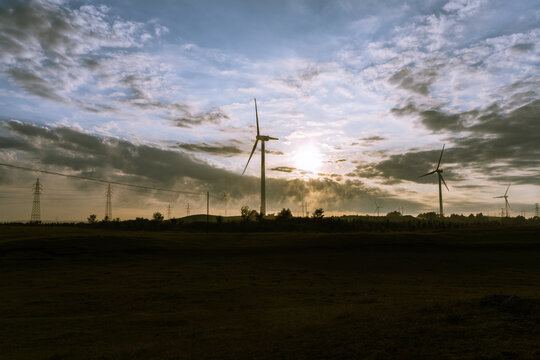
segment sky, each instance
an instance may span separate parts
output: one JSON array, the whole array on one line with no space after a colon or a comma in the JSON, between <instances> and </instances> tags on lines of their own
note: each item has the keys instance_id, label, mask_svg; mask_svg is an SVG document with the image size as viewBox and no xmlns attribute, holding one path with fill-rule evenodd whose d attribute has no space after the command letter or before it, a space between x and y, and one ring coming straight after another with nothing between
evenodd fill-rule
<instances>
[{"instance_id":1,"label":"sky","mask_svg":"<svg viewBox=\"0 0 540 360\"><path fill-rule=\"evenodd\" d=\"M113 186L113 218L150 217L155 210L175 217L186 216L188 202L191 214L205 212L205 192L211 192L211 213L238 215L243 204L259 210L260 158L259 149L242 175L256 136L254 98L258 105L261 133L280 139L266 143L267 213L289 208L298 216L303 198L310 212L321 206L328 214L374 214L377 202L382 213L399 210L411 215L438 210L437 175L418 177L435 169L443 145L442 170L450 191L444 190L445 215L479 213L499 215L505 201L493 198L504 194L508 184L511 215L533 215L535 203L540 202L540 8L536 1L451 0L447 1L324 1L320 0L256 1L76 1L60 0L0 1L0 162L86 177L197 193L202 195L177 194ZM39 175L42 186L41 211L43 220L84 220L91 212L103 217L107 185L0 167L0 221L29 220L32 203L32 186Z\"/></svg>"}]
</instances>

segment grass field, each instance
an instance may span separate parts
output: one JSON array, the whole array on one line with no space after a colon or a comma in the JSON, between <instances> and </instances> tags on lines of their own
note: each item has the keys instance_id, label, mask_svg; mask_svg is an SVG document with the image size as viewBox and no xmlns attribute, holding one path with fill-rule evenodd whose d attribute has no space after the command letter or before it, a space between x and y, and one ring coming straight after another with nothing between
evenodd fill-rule
<instances>
[{"instance_id":1,"label":"grass field","mask_svg":"<svg viewBox=\"0 0 540 360\"><path fill-rule=\"evenodd\" d=\"M465 230L448 232L314 234L295 233L223 234L112 231L77 227L32 227L0 226L0 359L9 359L411 359L540 359L540 232L534 229Z\"/></svg>"}]
</instances>

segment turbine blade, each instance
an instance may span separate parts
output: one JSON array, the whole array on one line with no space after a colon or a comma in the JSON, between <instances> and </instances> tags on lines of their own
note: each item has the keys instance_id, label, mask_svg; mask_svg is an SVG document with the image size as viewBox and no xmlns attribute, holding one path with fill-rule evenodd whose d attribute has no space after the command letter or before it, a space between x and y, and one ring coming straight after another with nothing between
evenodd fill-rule
<instances>
[{"instance_id":1,"label":"turbine blade","mask_svg":"<svg viewBox=\"0 0 540 360\"><path fill-rule=\"evenodd\" d=\"M509 206L507 207L511 209L511 207L507 199L505 199L506 203L506 205Z\"/></svg>"},{"instance_id":2,"label":"turbine blade","mask_svg":"<svg viewBox=\"0 0 540 360\"><path fill-rule=\"evenodd\" d=\"M253 147L252 151L250 155L247 163L245 167L243 173L242 171L242 175L244 174L251 159L254 152L256 148L258 143L258 139L256 139L256 140Z\"/></svg>"},{"instance_id":3,"label":"turbine blade","mask_svg":"<svg viewBox=\"0 0 540 360\"><path fill-rule=\"evenodd\" d=\"M438 170L441 162L445 146L445 144L443 144L443 146L440 156L436 169L437 170Z\"/></svg>"},{"instance_id":4,"label":"turbine blade","mask_svg":"<svg viewBox=\"0 0 540 360\"><path fill-rule=\"evenodd\" d=\"M436 170L433 171L428 173L427 173L418 177L419 178L430 175L436 173Z\"/></svg>"},{"instance_id":5,"label":"turbine blade","mask_svg":"<svg viewBox=\"0 0 540 360\"><path fill-rule=\"evenodd\" d=\"M278 138L272 137L268 137L269 140L280 140Z\"/></svg>"},{"instance_id":6,"label":"turbine blade","mask_svg":"<svg viewBox=\"0 0 540 360\"><path fill-rule=\"evenodd\" d=\"M510 185L511 184L509 184L504 195L506 196L508 192Z\"/></svg>"},{"instance_id":7,"label":"turbine blade","mask_svg":"<svg viewBox=\"0 0 540 360\"><path fill-rule=\"evenodd\" d=\"M504 196L499 196L497 197L493 197L496 198L504 198Z\"/></svg>"},{"instance_id":8,"label":"turbine blade","mask_svg":"<svg viewBox=\"0 0 540 360\"><path fill-rule=\"evenodd\" d=\"M255 104L256 118L257 132L257 136L261 135L260 134L259 127L258 117L258 113L256 99L254 99Z\"/></svg>"},{"instance_id":9,"label":"turbine blade","mask_svg":"<svg viewBox=\"0 0 540 360\"><path fill-rule=\"evenodd\" d=\"M449 189L442 175L439 174L440 177L443 183L449 192Z\"/></svg>"}]
</instances>

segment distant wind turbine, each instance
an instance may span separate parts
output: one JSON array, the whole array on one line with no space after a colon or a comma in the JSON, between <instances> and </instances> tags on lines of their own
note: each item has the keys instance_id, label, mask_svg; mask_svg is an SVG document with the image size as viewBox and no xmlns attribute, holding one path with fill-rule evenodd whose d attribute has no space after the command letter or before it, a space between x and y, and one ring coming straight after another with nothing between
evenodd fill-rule
<instances>
[{"instance_id":1,"label":"distant wind turbine","mask_svg":"<svg viewBox=\"0 0 540 360\"><path fill-rule=\"evenodd\" d=\"M265 186L265 142L271 140L278 140L278 138L271 137L266 135L260 135L259 127L257 106L256 99L254 99L255 103L256 121L257 129L256 140L254 144L253 148L247 163L242 174L244 174L256 148L259 140L261 141L261 199L260 212L261 216L264 216L266 211Z\"/></svg>"},{"instance_id":2,"label":"distant wind turbine","mask_svg":"<svg viewBox=\"0 0 540 360\"><path fill-rule=\"evenodd\" d=\"M443 153L444 151L445 145L443 145L443 146L437 166L435 170L420 176L419 178L433 174L437 173L438 177L439 191L439 202L440 210L439 214L441 218L442 217L444 216L443 209L442 188L441 183L442 182L449 192L449 189L442 175L443 171L440 167L441 162Z\"/></svg>"},{"instance_id":3,"label":"distant wind turbine","mask_svg":"<svg viewBox=\"0 0 540 360\"><path fill-rule=\"evenodd\" d=\"M509 217L509 211L510 205L508 201L508 192L510 185L509 183L508 186L506 190L504 195L496 197L493 198L504 198L505 200L505 213L506 217Z\"/></svg>"}]
</instances>

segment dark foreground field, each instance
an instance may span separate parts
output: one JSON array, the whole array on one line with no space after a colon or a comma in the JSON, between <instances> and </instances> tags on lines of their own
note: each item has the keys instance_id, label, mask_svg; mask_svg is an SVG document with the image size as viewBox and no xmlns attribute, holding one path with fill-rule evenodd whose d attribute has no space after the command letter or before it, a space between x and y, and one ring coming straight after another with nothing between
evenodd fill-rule
<instances>
[{"instance_id":1,"label":"dark foreground field","mask_svg":"<svg viewBox=\"0 0 540 360\"><path fill-rule=\"evenodd\" d=\"M412 233L340 234L194 234L167 232L125 232L83 228L2 226L0 238L0 358L7 359L317 359L349 358L360 359L540 359L540 238L538 230L524 229Z\"/></svg>"}]
</instances>

